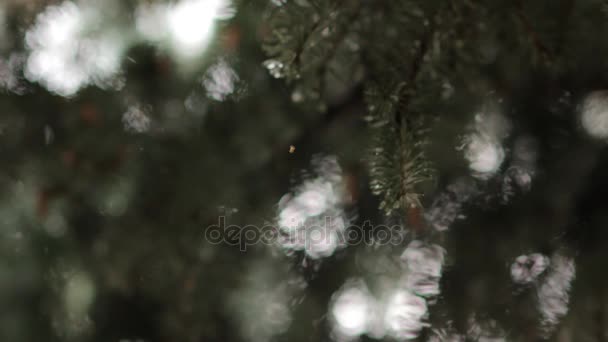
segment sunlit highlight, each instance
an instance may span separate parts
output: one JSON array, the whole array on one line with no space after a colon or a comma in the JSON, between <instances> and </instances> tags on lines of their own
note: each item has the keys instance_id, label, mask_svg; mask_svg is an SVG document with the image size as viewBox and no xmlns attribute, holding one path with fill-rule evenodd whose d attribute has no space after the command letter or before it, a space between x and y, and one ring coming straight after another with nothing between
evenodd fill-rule
<instances>
[{"instance_id":1,"label":"sunlit highlight","mask_svg":"<svg viewBox=\"0 0 608 342\"><path fill-rule=\"evenodd\" d=\"M387 335L397 340L415 339L423 328L428 325L424 321L427 315L427 308L426 301L422 298L417 296L406 290L398 290L391 295L388 301L384 321Z\"/></svg>"},{"instance_id":2,"label":"sunlit highlight","mask_svg":"<svg viewBox=\"0 0 608 342\"><path fill-rule=\"evenodd\" d=\"M439 231L445 231L449 229L453 222L460 218L466 217L462 212L464 204L472 198L478 192L473 182L468 179L458 179L447 187L445 191L437 195L431 206L425 211L425 218L433 228Z\"/></svg>"},{"instance_id":3,"label":"sunlit highlight","mask_svg":"<svg viewBox=\"0 0 608 342\"><path fill-rule=\"evenodd\" d=\"M571 284L575 277L575 266L574 261L570 258L560 254L556 254L551 259L551 269L538 289L538 308L542 317L542 322L546 333L549 333L559 321L568 312L569 298L569 293Z\"/></svg>"},{"instance_id":4,"label":"sunlit highlight","mask_svg":"<svg viewBox=\"0 0 608 342\"><path fill-rule=\"evenodd\" d=\"M214 21L223 4L222 0L187 0L179 3L171 8L168 17L169 30L178 51L188 56L199 54L208 41L212 33Z\"/></svg>"},{"instance_id":5,"label":"sunlit highlight","mask_svg":"<svg viewBox=\"0 0 608 342\"><path fill-rule=\"evenodd\" d=\"M157 42L166 40L174 54L187 59L199 56L206 48L209 43L214 32L216 20L231 18L234 14L234 9L230 6L230 2L226 0L184 0L168 5L142 5L137 9L136 18L136 28L146 39Z\"/></svg>"},{"instance_id":6,"label":"sunlit highlight","mask_svg":"<svg viewBox=\"0 0 608 342\"><path fill-rule=\"evenodd\" d=\"M71 2L65 2L57 6L50 6L37 17L35 25L28 30L25 37L26 45L30 52L25 68L25 76L31 81L41 83L50 91L63 96L70 96L75 94L80 88L92 84L102 87L107 86L112 78L119 72L122 53L125 47L125 42L120 38L108 32L86 32L89 28L99 22L99 13L88 8L77 5Z\"/></svg>"},{"instance_id":7,"label":"sunlit highlight","mask_svg":"<svg viewBox=\"0 0 608 342\"><path fill-rule=\"evenodd\" d=\"M144 109L139 106L132 106L123 114L122 119L123 125L125 130L130 132L139 133L143 133L147 132L150 128L151 124L151 119L144 110Z\"/></svg>"},{"instance_id":8,"label":"sunlit highlight","mask_svg":"<svg viewBox=\"0 0 608 342\"><path fill-rule=\"evenodd\" d=\"M581 116L580 118L582 127L591 137L599 139L604 139L608 138L608 91L596 91L589 94L584 100L581 107Z\"/></svg>"},{"instance_id":9,"label":"sunlit highlight","mask_svg":"<svg viewBox=\"0 0 608 342\"><path fill-rule=\"evenodd\" d=\"M357 281L351 281L344 286L340 292L335 295L331 310L331 318L334 324L334 333L337 339L342 340L349 340L367 333L369 323L372 318L373 308L375 301L362 281Z\"/></svg>"},{"instance_id":10,"label":"sunlit highlight","mask_svg":"<svg viewBox=\"0 0 608 342\"><path fill-rule=\"evenodd\" d=\"M277 221L280 230L279 245L287 251L304 251L308 257L315 259L331 256L338 248L343 246L346 241L341 241L340 234L346 229L348 220L343 210L344 202L344 193L340 168L335 157L327 157L316 161L317 177L306 181L299 186L293 194L287 194L280 200Z\"/></svg>"},{"instance_id":11,"label":"sunlit highlight","mask_svg":"<svg viewBox=\"0 0 608 342\"><path fill-rule=\"evenodd\" d=\"M209 68L203 79L203 85L206 90L209 97L217 101L223 101L234 92L236 84L239 80L239 77L226 61L220 60Z\"/></svg>"},{"instance_id":12,"label":"sunlit highlight","mask_svg":"<svg viewBox=\"0 0 608 342\"><path fill-rule=\"evenodd\" d=\"M483 179L487 179L493 175L498 171L504 160L505 156L505 152L502 146L502 140L507 136L510 126L509 122L498 112L494 110L488 110L475 115L475 123L473 132L464 138L464 147L465 157L469 164L469 168L473 171L473 176Z\"/></svg>"},{"instance_id":13,"label":"sunlit highlight","mask_svg":"<svg viewBox=\"0 0 608 342\"><path fill-rule=\"evenodd\" d=\"M539 253L534 253L534 254L518 256L511 266L511 277L515 283L526 284L534 281L546 270L550 263L549 258Z\"/></svg>"},{"instance_id":14,"label":"sunlit highlight","mask_svg":"<svg viewBox=\"0 0 608 342\"><path fill-rule=\"evenodd\" d=\"M291 302L306 285L300 277L289 273L283 268L278 265L269 266L266 259L266 263L258 262L249 265L247 273L243 275L244 280L241 286L228 298L228 311L238 328L244 340L255 342L272 341L273 337L286 331L292 321Z\"/></svg>"},{"instance_id":15,"label":"sunlit highlight","mask_svg":"<svg viewBox=\"0 0 608 342\"><path fill-rule=\"evenodd\" d=\"M439 285L439 281L441 277L445 254L445 250L441 247L437 245L426 245L420 241L416 240L411 242L402 255L401 258L406 267L406 288L416 294L423 297L430 297L439 295L440 291Z\"/></svg>"},{"instance_id":16,"label":"sunlit highlight","mask_svg":"<svg viewBox=\"0 0 608 342\"><path fill-rule=\"evenodd\" d=\"M440 292L440 280L443 272L446 251L441 246L418 240L412 240L397 260L393 259L394 255L387 258L369 260L369 266L363 264L366 273L373 272L373 291L370 291L362 279L349 280L334 295L328 312L331 316L332 329L335 341L352 341L364 335L376 339L388 338L394 341L404 341L417 338L425 327L429 326L429 307L437 303Z\"/></svg>"}]
</instances>

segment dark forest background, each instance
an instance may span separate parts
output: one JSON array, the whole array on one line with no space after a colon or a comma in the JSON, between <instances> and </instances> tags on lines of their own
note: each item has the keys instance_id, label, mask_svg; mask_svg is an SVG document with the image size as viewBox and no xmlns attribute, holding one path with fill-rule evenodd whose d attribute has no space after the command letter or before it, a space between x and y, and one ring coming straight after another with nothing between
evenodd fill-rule
<instances>
[{"instance_id":1,"label":"dark forest background","mask_svg":"<svg viewBox=\"0 0 608 342\"><path fill-rule=\"evenodd\" d=\"M206 341L538 341L608 341L607 235L608 213L608 14L605 2L591 0L519 1L157 0L1 0L0 5L0 341L101 341L105 342ZM239 228L229 233L224 228L211 233L221 221Z\"/></svg>"}]
</instances>

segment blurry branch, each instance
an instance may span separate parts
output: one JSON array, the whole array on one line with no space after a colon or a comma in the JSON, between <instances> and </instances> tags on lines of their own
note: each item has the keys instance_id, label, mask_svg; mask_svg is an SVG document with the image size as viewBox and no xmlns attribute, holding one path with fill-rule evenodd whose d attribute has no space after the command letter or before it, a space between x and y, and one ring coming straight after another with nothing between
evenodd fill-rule
<instances>
[{"instance_id":1,"label":"blurry branch","mask_svg":"<svg viewBox=\"0 0 608 342\"><path fill-rule=\"evenodd\" d=\"M340 31L336 37L333 45L328 53L324 58L319 69L319 78L321 82L319 92L322 95L326 93L327 88L326 84L328 69L328 65L330 60L334 59L339 47L344 41L346 37L349 32L346 28L351 26L360 14L361 10L361 5L357 2L354 10L347 20L347 24L346 27L342 26Z\"/></svg>"},{"instance_id":2,"label":"blurry branch","mask_svg":"<svg viewBox=\"0 0 608 342\"><path fill-rule=\"evenodd\" d=\"M292 139L291 142L281 142L274 148L270 159L259 169L263 170L274 165L280 160L287 157L287 147L291 144L297 147L307 145L310 141L315 140L315 136L319 135L323 129L330 126L339 119L349 115L360 114L364 111L363 90L363 86L359 84L354 87L344 99L338 103L329 106L324 114L318 117L319 118L302 129L297 136Z\"/></svg>"},{"instance_id":3,"label":"blurry branch","mask_svg":"<svg viewBox=\"0 0 608 342\"><path fill-rule=\"evenodd\" d=\"M411 71L405 85L400 92L400 97L399 101L402 107L403 108L407 108L412 97L416 90L416 82L421 71L424 59L429 49L435 30L435 23L433 19L429 28L424 34L421 40L421 43L412 61L410 69ZM398 126L402 125L404 115L405 111L399 111L395 119Z\"/></svg>"},{"instance_id":4,"label":"blurry branch","mask_svg":"<svg viewBox=\"0 0 608 342\"><path fill-rule=\"evenodd\" d=\"M302 56L304 52L307 45L308 45L311 38L316 32L320 26L322 22L320 19L314 22L312 26L304 35L301 44L300 43L295 52L294 63L295 67L300 70L302 67Z\"/></svg>"},{"instance_id":5,"label":"blurry branch","mask_svg":"<svg viewBox=\"0 0 608 342\"><path fill-rule=\"evenodd\" d=\"M337 120L345 116L354 114L364 110L363 93L363 86L359 84L355 86L343 100L335 104L329 106L324 114L320 116L319 120L312 123L309 126L302 130L300 134L293 139L293 144L296 146L301 145L310 140L313 136L318 134L324 128L329 126ZM281 146L281 152L284 152L284 146Z\"/></svg>"},{"instance_id":6,"label":"blurry branch","mask_svg":"<svg viewBox=\"0 0 608 342\"><path fill-rule=\"evenodd\" d=\"M566 40L566 34L568 30L568 27L570 23L572 14L574 7L574 0L565 0L563 3L563 9L560 22L560 27L562 28L560 34L556 48L556 54L559 55L563 51Z\"/></svg>"},{"instance_id":7,"label":"blurry branch","mask_svg":"<svg viewBox=\"0 0 608 342\"><path fill-rule=\"evenodd\" d=\"M529 41L532 43L534 49L547 65L552 64L554 58L547 47L542 41L539 37L539 35L534 29L530 22L530 21L525 12L522 0L518 0L516 3L516 16L521 25L528 36Z\"/></svg>"}]
</instances>

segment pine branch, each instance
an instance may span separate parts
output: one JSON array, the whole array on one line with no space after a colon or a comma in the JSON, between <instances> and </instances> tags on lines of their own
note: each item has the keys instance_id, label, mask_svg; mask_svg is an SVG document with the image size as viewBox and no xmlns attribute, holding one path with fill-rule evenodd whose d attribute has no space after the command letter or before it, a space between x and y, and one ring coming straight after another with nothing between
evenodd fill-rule
<instances>
[{"instance_id":1,"label":"pine branch","mask_svg":"<svg viewBox=\"0 0 608 342\"><path fill-rule=\"evenodd\" d=\"M321 24L321 20L316 20L313 25L308 32L307 31L302 39L302 42L298 47L295 54L295 59L294 63L296 67L300 70L302 69L302 55L305 51L305 47L309 44L309 41L313 35L317 30Z\"/></svg>"},{"instance_id":2,"label":"pine branch","mask_svg":"<svg viewBox=\"0 0 608 342\"><path fill-rule=\"evenodd\" d=\"M320 90L320 94L324 94L326 91L326 85L327 73L332 71L328 67L328 62L334 58L338 50L338 48L344 41L349 31L342 27L342 29L335 39L333 46L330 51L324 59L321 64L319 70ZM355 9L350 17L349 17L347 26L350 26L357 18L360 15L361 9L360 3L357 2Z\"/></svg>"},{"instance_id":3,"label":"pine branch","mask_svg":"<svg viewBox=\"0 0 608 342\"><path fill-rule=\"evenodd\" d=\"M412 62L411 71L408 83L412 85L407 91L403 90L400 101L402 110L398 111L396 118L396 125L400 127L399 142L401 146L401 169L402 207L405 211L409 208L417 208L422 207L418 194L411 192L414 187L428 178L422 173L413 172L416 167L413 163L418 162L422 162L423 156L421 151L413 152L409 146L413 143L409 138L412 134L410 130L415 129L411 123L409 123L405 114L409 106L411 98L416 90L416 82L421 71L424 59L428 51L429 46L435 30L435 23L433 21L421 41L419 49Z\"/></svg>"},{"instance_id":4,"label":"pine branch","mask_svg":"<svg viewBox=\"0 0 608 342\"><path fill-rule=\"evenodd\" d=\"M343 50L345 46L344 42L356 33L356 23L362 6L360 1L343 1L331 0L321 1L304 0L292 2L286 2L278 8L274 8L269 18L271 33L265 42L264 49L269 57L265 64L276 78L284 78L287 82L295 84L303 99L319 103L323 107L326 87L325 82L329 75L333 74L337 68L344 68L345 64L336 61L338 52ZM340 72L347 75L353 75L353 67Z\"/></svg>"},{"instance_id":5,"label":"pine branch","mask_svg":"<svg viewBox=\"0 0 608 342\"><path fill-rule=\"evenodd\" d=\"M407 81L403 86L400 92L400 102L403 109L408 108L410 100L416 89L416 82L421 71L424 58L428 51L435 29L434 20L421 40L421 43L414 57L410 68L411 72ZM405 111L400 111L396 117L396 124L402 127L404 120Z\"/></svg>"},{"instance_id":6,"label":"pine branch","mask_svg":"<svg viewBox=\"0 0 608 342\"><path fill-rule=\"evenodd\" d=\"M429 21L424 20L424 30L418 34L417 45L410 58L405 79L395 79L395 87L387 92L380 91L381 87L377 85L369 87L367 99L371 107L368 120L376 132L373 149L370 158L371 186L374 193L383 197L380 207L388 214L400 208L409 220L412 213L418 213L422 206L419 185L433 178L433 169L424 152L425 147L428 141L427 136L431 117L420 106L420 100L432 94L425 89L425 95L418 100L416 95L422 86L421 77L432 59L428 57L435 37L441 7ZM421 229L419 220L414 220L419 222L413 227L416 231ZM390 55L384 63L391 63Z\"/></svg>"}]
</instances>

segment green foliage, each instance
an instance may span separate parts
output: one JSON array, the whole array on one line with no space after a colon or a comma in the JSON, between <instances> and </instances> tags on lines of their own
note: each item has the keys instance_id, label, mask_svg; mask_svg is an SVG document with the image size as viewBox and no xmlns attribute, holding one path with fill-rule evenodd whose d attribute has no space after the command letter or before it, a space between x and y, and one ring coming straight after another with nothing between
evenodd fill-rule
<instances>
[{"instance_id":1,"label":"green foliage","mask_svg":"<svg viewBox=\"0 0 608 342\"><path fill-rule=\"evenodd\" d=\"M295 102L308 100L325 108L325 104L336 100L328 92L347 94L348 84L364 84L368 112L366 116L374 135L369 158L372 191L381 197L381 208L388 214L401 207L423 206L421 184L435 179L432 164L425 151L433 124L451 110L450 95L458 85L459 92L471 95L494 90L505 91L503 77L513 77L522 58L539 67L557 70L564 67L558 55L567 37L559 22L567 22L574 8L572 3L552 5L550 10L561 15L554 21L533 22L531 18L538 17L545 7L518 1L512 3L436 1L329 1L300 0L296 1L278 1L268 10L269 36L264 46L269 59L265 64L273 76L287 80L295 89L292 98ZM493 63L500 66L500 74L490 77L482 71ZM331 74L344 81L341 86L326 82ZM474 99L474 105L464 110L475 111L475 106L483 103L484 99ZM344 75L351 75L349 82Z\"/></svg>"},{"instance_id":2,"label":"green foliage","mask_svg":"<svg viewBox=\"0 0 608 342\"><path fill-rule=\"evenodd\" d=\"M429 46L434 36L429 20L435 20L427 12L433 11L436 6L414 1L377 3L353 1L290 1L271 8L270 23L271 35L264 48L271 58L265 64L273 76L283 78L295 85L296 93L310 100L331 102L332 98L327 95L327 75L341 75L356 74L357 67L363 68L365 77L361 80L367 89L366 101L369 109L367 116L375 136L369 158L372 188L375 194L382 196L382 208L388 213L400 207L421 206L417 186L422 182L430 179L432 172L423 150L428 126L432 121L424 111L412 107L421 105L411 100L419 75L428 56ZM353 51L348 55L339 53L348 47Z\"/></svg>"},{"instance_id":3,"label":"green foliage","mask_svg":"<svg viewBox=\"0 0 608 342\"><path fill-rule=\"evenodd\" d=\"M285 78L288 82L295 83L294 101L299 102L304 100L319 103L323 110L325 102L329 102L351 88L360 76L360 67L357 57L359 46L358 37L359 25L357 20L361 14L359 1L298 0L300 1L281 1L270 9L270 31L263 47L269 58L264 64L275 78Z\"/></svg>"},{"instance_id":4,"label":"green foliage","mask_svg":"<svg viewBox=\"0 0 608 342\"><path fill-rule=\"evenodd\" d=\"M408 116L399 120L400 111L404 110L399 103L399 94L403 89L398 86L393 92L388 94L380 92L375 88L370 88L367 93L367 101L370 105L368 119L374 132L373 145L368 157L370 167L371 187L373 193L382 197L381 208L388 214L399 208L420 207L421 203L417 187L420 183L430 180L432 176L432 168L424 152L424 148L428 141L427 136L428 130L423 117Z\"/></svg>"}]
</instances>

